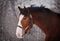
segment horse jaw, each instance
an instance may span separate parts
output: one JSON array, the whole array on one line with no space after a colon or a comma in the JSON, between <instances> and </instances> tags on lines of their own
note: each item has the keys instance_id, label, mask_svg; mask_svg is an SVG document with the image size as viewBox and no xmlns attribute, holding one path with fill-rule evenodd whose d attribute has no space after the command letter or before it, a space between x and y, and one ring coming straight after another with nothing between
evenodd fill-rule
<instances>
[{"instance_id":1,"label":"horse jaw","mask_svg":"<svg viewBox=\"0 0 60 41\"><path fill-rule=\"evenodd\" d=\"M17 38L23 38L22 35L22 28L18 27L17 26L16 33ZM22 26L21 22L24 16L24 15L21 14L19 18L19 20L18 25L22 27Z\"/></svg>"}]
</instances>

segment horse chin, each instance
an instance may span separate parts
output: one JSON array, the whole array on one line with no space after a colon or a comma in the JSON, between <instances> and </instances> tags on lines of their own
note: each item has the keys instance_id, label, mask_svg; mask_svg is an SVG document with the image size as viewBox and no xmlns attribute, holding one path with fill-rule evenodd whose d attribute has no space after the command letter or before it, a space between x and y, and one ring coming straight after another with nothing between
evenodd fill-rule
<instances>
[{"instance_id":1,"label":"horse chin","mask_svg":"<svg viewBox=\"0 0 60 41\"><path fill-rule=\"evenodd\" d=\"M16 33L17 38L21 39L22 37L23 39L22 34L22 29L18 27L17 26Z\"/></svg>"}]
</instances>

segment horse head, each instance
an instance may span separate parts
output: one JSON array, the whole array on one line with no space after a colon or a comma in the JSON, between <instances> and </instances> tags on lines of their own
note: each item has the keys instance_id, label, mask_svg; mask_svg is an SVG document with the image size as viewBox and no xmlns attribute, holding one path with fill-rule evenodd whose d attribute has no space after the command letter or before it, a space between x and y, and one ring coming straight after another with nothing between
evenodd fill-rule
<instances>
[{"instance_id":1,"label":"horse head","mask_svg":"<svg viewBox=\"0 0 60 41\"><path fill-rule=\"evenodd\" d=\"M17 38L22 38L29 30L30 32L31 27L32 29L33 24L31 23L33 23L31 14L29 12L29 8L24 8L26 7L22 8L18 7L18 8L20 12L20 14L18 24L17 28L16 33Z\"/></svg>"}]
</instances>

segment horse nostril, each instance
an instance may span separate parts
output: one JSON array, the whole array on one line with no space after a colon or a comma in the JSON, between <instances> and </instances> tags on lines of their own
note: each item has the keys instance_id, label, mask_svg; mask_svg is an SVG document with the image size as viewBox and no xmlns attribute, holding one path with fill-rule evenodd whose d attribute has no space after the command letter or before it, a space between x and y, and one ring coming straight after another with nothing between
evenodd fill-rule
<instances>
[{"instance_id":1,"label":"horse nostril","mask_svg":"<svg viewBox=\"0 0 60 41\"><path fill-rule=\"evenodd\" d=\"M22 28L22 27L18 25L18 27Z\"/></svg>"}]
</instances>

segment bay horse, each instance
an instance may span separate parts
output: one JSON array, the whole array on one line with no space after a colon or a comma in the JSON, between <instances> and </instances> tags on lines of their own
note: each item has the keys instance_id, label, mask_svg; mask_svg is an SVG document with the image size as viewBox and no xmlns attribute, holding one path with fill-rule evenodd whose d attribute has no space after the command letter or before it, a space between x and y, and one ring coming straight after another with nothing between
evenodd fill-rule
<instances>
[{"instance_id":1,"label":"bay horse","mask_svg":"<svg viewBox=\"0 0 60 41\"><path fill-rule=\"evenodd\" d=\"M18 28L20 32L19 33L16 29L16 34L18 38L20 38L25 35L29 30L30 32L31 27L32 29L33 24L37 24L35 25L39 26L39 29L40 27L45 34L47 36L45 37L45 41L59 41L60 40L59 36L60 38L60 32L59 34L60 28L60 18L59 14L52 11L47 8L43 7L31 7L25 8L27 7L22 8L18 7L20 11L20 18L19 16L20 19L19 20L17 30Z\"/></svg>"}]
</instances>

